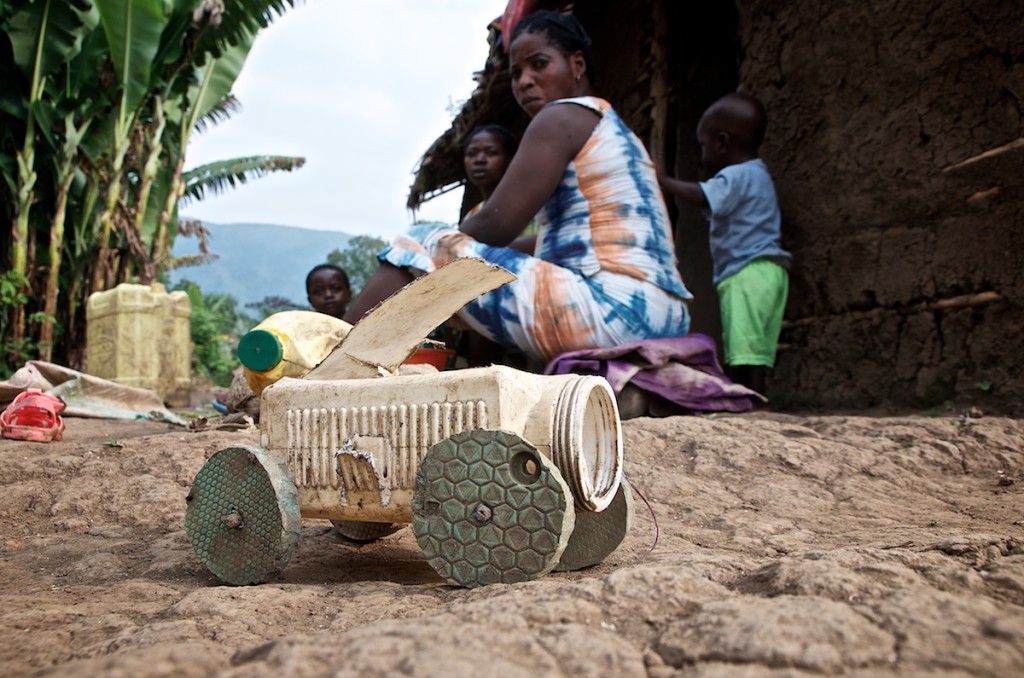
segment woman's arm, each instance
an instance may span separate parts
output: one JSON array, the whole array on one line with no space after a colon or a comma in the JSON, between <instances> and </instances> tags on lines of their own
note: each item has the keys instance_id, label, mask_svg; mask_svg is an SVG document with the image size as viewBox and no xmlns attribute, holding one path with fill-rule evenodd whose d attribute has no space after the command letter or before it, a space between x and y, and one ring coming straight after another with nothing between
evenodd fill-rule
<instances>
[{"instance_id":1,"label":"woman's arm","mask_svg":"<svg viewBox=\"0 0 1024 678\"><path fill-rule=\"evenodd\" d=\"M486 244L506 247L522 232L555 190L568 165L581 150L600 119L597 113L581 106L570 104L560 104L543 108L532 120L507 171L479 212L463 221L459 229Z\"/></svg>"}]
</instances>

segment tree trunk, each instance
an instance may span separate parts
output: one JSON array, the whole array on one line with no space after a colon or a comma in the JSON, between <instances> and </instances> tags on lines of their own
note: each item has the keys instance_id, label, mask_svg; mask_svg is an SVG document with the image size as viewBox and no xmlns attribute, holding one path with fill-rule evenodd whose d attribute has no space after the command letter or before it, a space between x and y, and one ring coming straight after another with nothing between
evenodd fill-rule
<instances>
[{"instance_id":1,"label":"tree trunk","mask_svg":"<svg viewBox=\"0 0 1024 678\"><path fill-rule=\"evenodd\" d=\"M160 157L163 149L161 139L166 123L162 97L153 97L154 121L147 129L147 135L151 143L140 142L140 146L149 146L149 151L142 169L142 177L136 201L134 218L132 222L133 234L129 234L129 239L137 238L139 247L136 253L138 260L138 275L140 283L148 285L155 281L158 270L158 263L154 261L152 254L159 236L159 228L155 229L152 246L147 249L144 244L144 223L148 210L148 204L151 191L159 166Z\"/></svg>"},{"instance_id":2,"label":"tree trunk","mask_svg":"<svg viewBox=\"0 0 1024 678\"><path fill-rule=\"evenodd\" d=\"M44 309L45 318L40 329L40 359L51 362L53 353L53 331L57 310L57 301L59 293L59 274L63 249L67 200L74 173L69 167L59 189L54 217L51 224L49 242L49 265L44 295Z\"/></svg>"}]
</instances>

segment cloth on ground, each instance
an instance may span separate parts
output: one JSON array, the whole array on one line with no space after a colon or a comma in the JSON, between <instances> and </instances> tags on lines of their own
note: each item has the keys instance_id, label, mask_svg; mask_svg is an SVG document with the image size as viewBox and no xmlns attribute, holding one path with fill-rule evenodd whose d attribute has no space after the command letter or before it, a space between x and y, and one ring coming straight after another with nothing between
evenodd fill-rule
<instances>
[{"instance_id":1,"label":"cloth on ground","mask_svg":"<svg viewBox=\"0 0 1024 678\"><path fill-rule=\"evenodd\" d=\"M721 411L740 412L752 409L756 403L765 402L766 398L755 391L733 382L725 376L717 358L714 341L706 335L691 333L681 337L653 339L623 344L612 348L579 350L561 354L550 361L545 369L545 374L563 374L568 373L593 374L605 377L617 395L629 383L678 406L684 413Z\"/></svg>"},{"instance_id":2,"label":"cloth on ground","mask_svg":"<svg viewBox=\"0 0 1024 678\"><path fill-rule=\"evenodd\" d=\"M67 406L62 415L67 416L114 419L145 419L185 426L187 422L166 408L159 396L151 390L127 386L45 361L31 360L19 369L6 381L0 381L0 405L10 402L20 393L29 388L37 388L48 394L61 398Z\"/></svg>"}]
</instances>

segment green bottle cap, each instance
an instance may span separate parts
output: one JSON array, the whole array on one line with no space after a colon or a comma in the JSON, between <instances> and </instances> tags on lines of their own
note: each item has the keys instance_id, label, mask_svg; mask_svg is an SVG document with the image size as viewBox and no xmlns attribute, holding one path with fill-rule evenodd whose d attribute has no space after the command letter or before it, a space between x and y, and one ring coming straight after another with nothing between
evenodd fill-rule
<instances>
[{"instance_id":1,"label":"green bottle cap","mask_svg":"<svg viewBox=\"0 0 1024 678\"><path fill-rule=\"evenodd\" d=\"M243 335L238 344L238 357L242 364L250 370L261 372L268 370L276 366L283 359L283 347L278 337L270 331L261 329L254 329Z\"/></svg>"}]
</instances>

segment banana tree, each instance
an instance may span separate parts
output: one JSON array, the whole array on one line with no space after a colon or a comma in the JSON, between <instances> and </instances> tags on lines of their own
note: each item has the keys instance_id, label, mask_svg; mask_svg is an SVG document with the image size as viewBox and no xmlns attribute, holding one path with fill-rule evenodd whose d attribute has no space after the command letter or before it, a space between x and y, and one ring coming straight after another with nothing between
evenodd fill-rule
<instances>
[{"instance_id":1,"label":"banana tree","mask_svg":"<svg viewBox=\"0 0 1024 678\"><path fill-rule=\"evenodd\" d=\"M110 244L118 202L122 195L122 182L125 157L130 146L131 136L139 112L150 91L153 62L160 44L160 38L169 21L166 4L160 0L94 0L101 19L101 27L105 35L112 59L119 94L117 106L111 119L113 148L109 161L109 174L104 207L100 217L97 242L99 248L91 281L91 290L103 290L111 280L112 258Z\"/></svg>"},{"instance_id":2,"label":"banana tree","mask_svg":"<svg viewBox=\"0 0 1024 678\"><path fill-rule=\"evenodd\" d=\"M44 319L41 325L39 334L40 358L49 362L52 356L54 340L54 323L57 316L57 305L60 287L59 280L64 247L68 197L77 169L74 163L80 141L88 129L92 119L87 120L79 126L75 125L73 114L69 113L64 119L64 129L63 142L60 153L57 157L56 172L57 190L54 210L50 227L43 309Z\"/></svg>"},{"instance_id":3,"label":"banana tree","mask_svg":"<svg viewBox=\"0 0 1024 678\"><path fill-rule=\"evenodd\" d=\"M95 22L89 0L14 0L7 32L10 42L16 67L28 80L27 98L23 103L24 142L16 157L17 177L4 177L15 185L16 203L11 238L11 270L25 279L29 278L29 224L35 197L35 187L38 176L36 164L36 145L38 129L47 132L53 127L54 112L53 101L46 100L46 80L59 71L81 49L82 37ZM25 326L23 305L13 307L13 317L10 324L13 343L20 343L24 336ZM54 225L50 232L50 261L59 260L59 247L55 253L54 248L62 236ZM5 110L20 110L15 106L7 106ZM55 311L55 302L48 310Z\"/></svg>"},{"instance_id":4,"label":"banana tree","mask_svg":"<svg viewBox=\"0 0 1024 678\"><path fill-rule=\"evenodd\" d=\"M147 91L142 94L129 92L125 82L121 81L123 100L114 127L113 171L99 230L101 252L93 276L93 290L110 281L111 271L110 237L120 194L129 205L122 183L124 157L131 141L132 128L145 119L136 149L138 157L144 159L139 167L131 210L134 214L130 227L122 232L135 256L136 271L144 282L154 279L167 248L171 233L168 228L180 190L180 176L188 140L196 121L220 99L227 95L242 66L256 32L293 4L294 0L241 0L228 4L211 0L167 0L163 1L97 0L119 78L125 79L130 65L136 82L146 76ZM160 22L160 36L142 50L134 30L155 30ZM145 9L144 15L127 19L117 26L108 27L107 16L125 16L126 8ZM164 206L152 221L149 202L155 186ZM171 144L165 144L164 131L169 122L178 122ZM169 182L157 172L160 165L173 167ZM174 151L166 158L165 150Z\"/></svg>"},{"instance_id":5,"label":"banana tree","mask_svg":"<svg viewBox=\"0 0 1024 678\"><path fill-rule=\"evenodd\" d=\"M84 299L112 279L133 276L147 283L159 272L174 234L178 199L186 190L182 170L189 137L206 116L214 117L224 103L257 31L294 3L286 0L91 0L16 0L0 3L0 217L12 226L0 239L4 269L10 263L10 280L33 280L33 287L43 287L32 274L38 269L44 274L46 294L27 294L29 310L49 319L38 335L44 345L54 344L53 316L59 316L69 352L79 337L76 322ZM0 322L0 343L20 343L26 332L23 304L0 304L10 322ZM289 168L301 165L301 158L275 164ZM127 243L129 252L117 262L115 246L123 251ZM251 169L244 176L258 176L260 171Z\"/></svg>"},{"instance_id":6,"label":"banana tree","mask_svg":"<svg viewBox=\"0 0 1024 678\"><path fill-rule=\"evenodd\" d=\"M223 50L218 58L208 52L204 63L193 72L194 76L179 97L168 101L166 116L173 122L173 134L168 135L172 171L161 173L158 182L158 193L164 199L155 213L144 205L137 213L153 226L149 260L159 267L164 263L174 232L170 227L177 214L177 206L184 189L183 172L187 147L194 132L209 115L215 118L225 117L237 103L230 95L231 89L241 70L252 43L253 34L243 33L240 42Z\"/></svg>"},{"instance_id":7,"label":"banana tree","mask_svg":"<svg viewBox=\"0 0 1024 678\"><path fill-rule=\"evenodd\" d=\"M238 105L229 93L240 72L258 31L295 4L294 0L240 0L229 5L211 0L205 0L193 14L193 24L200 27L180 42L168 42L168 46L183 45L184 51L200 55L195 60L199 67L188 73L192 78L177 78L167 90L180 92L178 98L168 97L167 116L173 124L168 131L168 146L171 150L172 171L161 175L164 203L153 219L147 215L147 223L155 224L151 247L151 260L161 267L169 253L172 238L176 231L171 225L177 218L177 204L202 168L193 171L189 179L183 176L186 149L194 132L203 128L206 122L225 119ZM252 165L247 167L248 158L228 162L237 163L235 179L242 184L248 178L260 177L267 171L290 170L301 167L304 160L300 158L260 158L252 159Z\"/></svg>"}]
</instances>

